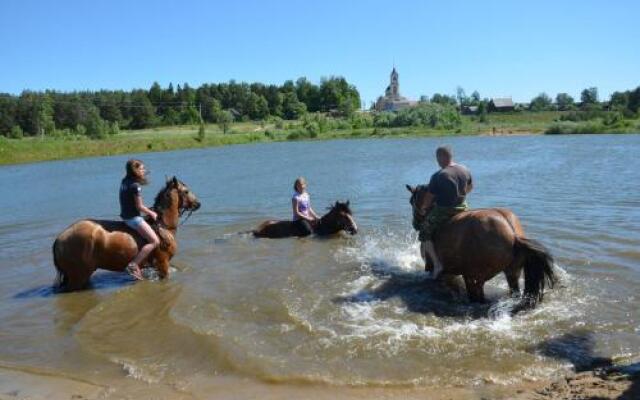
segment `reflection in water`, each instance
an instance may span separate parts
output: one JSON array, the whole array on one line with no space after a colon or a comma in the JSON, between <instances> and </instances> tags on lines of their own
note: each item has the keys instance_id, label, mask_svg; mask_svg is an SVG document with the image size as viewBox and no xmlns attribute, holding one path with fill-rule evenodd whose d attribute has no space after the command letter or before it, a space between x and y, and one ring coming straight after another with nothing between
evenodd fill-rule
<instances>
[{"instance_id":1,"label":"reflection in water","mask_svg":"<svg viewBox=\"0 0 640 400\"><path fill-rule=\"evenodd\" d=\"M61 294L57 295L54 300L55 308L55 319L54 319L58 334L62 335L69 334L69 331L80 321L81 321L88 312L101 302L101 297L96 291L90 290L80 292Z\"/></svg>"}]
</instances>

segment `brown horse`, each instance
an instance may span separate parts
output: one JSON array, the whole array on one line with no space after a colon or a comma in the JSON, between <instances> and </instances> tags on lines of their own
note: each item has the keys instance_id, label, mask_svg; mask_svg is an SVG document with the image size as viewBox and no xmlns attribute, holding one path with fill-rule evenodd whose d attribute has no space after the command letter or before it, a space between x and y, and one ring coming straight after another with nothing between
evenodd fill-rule
<instances>
[{"instance_id":1,"label":"brown horse","mask_svg":"<svg viewBox=\"0 0 640 400\"><path fill-rule=\"evenodd\" d=\"M95 270L99 268L115 271L124 271L127 265L134 257L146 241L121 221L96 220L87 219L78 221L59 234L53 245L53 259L58 274L57 285L62 290L76 290L84 287ZM153 265L161 278L167 277L169 270L169 262L177 250L176 234L180 217L185 211L193 212L199 208L200 204L196 197L183 182L174 177L166 181L166 186L157 193L153 208L158 214L157 223L148 221L156 228L161 242L142 265Z\"/></svg>"},{"instance_id":2,"label":"brown horse","mask_svg":"<svg viewBox=\"0 0 640 400\"><path fill-rule=\"evenodd\" d=\"M435 249L444 267L443 274L454 275L462 275L470 301L484 302L484 283L500 272L504 272L512 295L520 294L518 280L524 268L525 285L522 301L514 307L513 313L528 308L533 308L543 297L546 282L551 288L556 280L553 270L553 259L549 252L538 242L525 237L524 231L517 217L510 210L502 208L491 208L461 212L453 217L436 232L433 240ZM413 209L413 228L418 230L428 213L422 206L425 196L428 191L428 185L422 185L415 188L407 185L407 189L411 192L410 203ZM422 257L428 265L426 253L421 246Z\"/></svg>"},{"instance_id":3,"label":"brown horse","mask_svg":"<svg viewBox=\"0 0 640 400\"><path fill-rule=\"evenodd\" d=\"M357 226L352 214L348 201L344 203L337 201L333 206L329 207L329 212L320 218L318 222L313 228L313 234L321 236L327 236L338 232L344 230L353 235L357 233ZM264 238L281 238L297 236L300 237L306 234L292 221L278 221L270 220L264 222L256 229L251 231L254 236Z\"/></svg>"}]
</instances>

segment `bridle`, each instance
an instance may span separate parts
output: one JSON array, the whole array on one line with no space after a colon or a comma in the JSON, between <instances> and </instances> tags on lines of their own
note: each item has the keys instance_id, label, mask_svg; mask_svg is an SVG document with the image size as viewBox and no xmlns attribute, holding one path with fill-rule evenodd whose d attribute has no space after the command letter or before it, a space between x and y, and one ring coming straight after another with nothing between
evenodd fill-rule
<instances>
[{"instance_id":1,"label":"bridle","mask_svg":"<svg viewBox=\"0 0 640 400\"><path fill-rule=\"evenodd\" d=\"M174 227L169 227L161 219L163 208L156 209L154 206L154 210L158 213L158 217L156 221L158 225L168 229L175 229L178 227L183 225L190 217L197 207L187 207L183 204L185 203L184 198L187 194L189 190L180 190L177 186L168 190L176 190L178 194L178 214L180 219L187 212L188 212L187 216L180 222ZM185 185L181 183L183 186Z\"/></svg>"}]
</instances>

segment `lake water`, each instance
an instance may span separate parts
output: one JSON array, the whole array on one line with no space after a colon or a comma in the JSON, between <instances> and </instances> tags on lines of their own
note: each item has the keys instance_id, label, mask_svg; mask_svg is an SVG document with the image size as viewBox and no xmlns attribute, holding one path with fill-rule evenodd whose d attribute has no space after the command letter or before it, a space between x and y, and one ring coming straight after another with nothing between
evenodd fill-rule
<instances>
[{"instance_id":1,"label":"lake water","mask_svg":"<svg viewBox=\"0 0 640 400\"><path fill-rule=\"evenodd\" d=\"M77 218L117 218L117 191L127 157L109 157L1 167L0 270L0 367L117 386L117 382L141 382L151 388L165 387L183 396L233 397L239 393L250 396L293 387L319 397L353 387L379 390L461 388L471 393L487 393L524 382L547 379L603 359L621 362L637 361L640 356L640 312L637 303L640 284L640 191L637 174L640 169L640 135L597 135L386 139L259 144L139 155L151 171L151 184L143 190L149 204L167 176L175 174L197 194L203 205L179 230L180 250L173 263L175 269L169 281L133 283L126 275L101 271L93 276L91 290L54 295L51 245L56 235ZM474 175L475 189L468 199L471 207L509 207L519 216L528 235L546 245L554 255L561 282L536 310L510 318L506 281L501 274L486 284L488 304L469 304L464 295L430 281L422 269L416 233L412 231L406 184L424 183L436 169L433 153L438 144L452 144L457 161L467 165ZM256 239L241 233L270 218L289 219L293 180L301 174L307 178L313 206L320 214L335 200L350 200L360 231L357 236L340 235L327 239ZM247 395L250 387L263 388Z\"/></svg>"}]
</instances>

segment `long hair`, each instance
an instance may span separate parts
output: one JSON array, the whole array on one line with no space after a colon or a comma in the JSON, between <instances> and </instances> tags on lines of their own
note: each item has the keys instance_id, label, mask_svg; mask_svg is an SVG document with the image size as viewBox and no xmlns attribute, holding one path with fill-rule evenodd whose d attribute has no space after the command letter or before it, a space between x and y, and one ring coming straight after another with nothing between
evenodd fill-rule
<instances>
[{"instance_id":1,"label":"long hair","mask_svg":"<svg viewBox=\"0 0 640 400\"><path fill-rule=\"evenodd\" d=\"M298 186L300 185L306 184L306 181L304 177L298 177L295 181L293 187L295 192L298 192Z\"/></svg>"},{"instance_id":2,"label":"long hair","mask_svg":"<svg viewBox=\"0 0 640 400\"><path fill-rule=\"evenodd\" d=\"M148 181L145 176L141 176L140 169L143 165L143 161L136 159L131 159L127 161L125 169L126 169L126 178L132 179L142 185L147 185Z\"/></svg>"}]
</instances>

